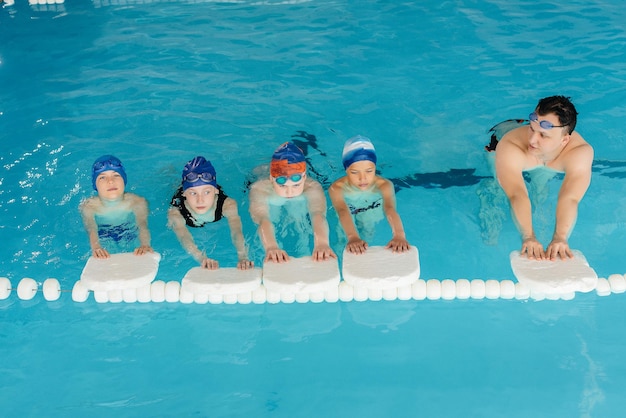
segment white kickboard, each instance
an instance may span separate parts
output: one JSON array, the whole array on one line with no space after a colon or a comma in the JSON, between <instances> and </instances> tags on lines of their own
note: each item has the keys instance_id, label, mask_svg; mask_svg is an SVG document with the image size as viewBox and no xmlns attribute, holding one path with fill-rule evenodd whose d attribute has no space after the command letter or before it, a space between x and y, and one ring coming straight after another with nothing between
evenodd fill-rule
<instances>
[{"instance_id":1,"label":"white kickboard","mask_svg":"<svg viewBox=\"0 0 626 418\"><path fill-rule=\"evenodd\" d=\"M106 259L89 258L81 274L80 280L89 290L96 291L100 291L121 290L141 287L152 282L156 276L161 258L160 254L155 252L142 255L135 255L132 253L123 253L111 254L110 258Z\"/></svg>"},{"instance_id":2,"label":"white kickboard","mask_svg":"<svg viewBox=\"0 0 626 418\"><path fill-rule=\"evenodd\" d=\"M588 292L592 290L596 287L598 279L596 272L590 267L582 252L573 249L574 258L565 260L559 259L554 261L546 260L531 260L524 256L520 256L520 251L514 251L510 253L511 267L515 276L521 284L529 288L531 291L544 294L562 294L574 292Z\"/></svg>"},{"instance_id":3,"label":"white kickboard","mask_svg":"<svg viewBox=\"0 0 626 418\"><path fill-rule=\"evenodd\" d=\"M343 267L342 271L344 281L354 287L382 290L410 285L419 279L420 273L419 255L418 250L415 246L411 246L408 252L400 253L395 253L383 246L368 247L364 254L353 254L344 249L343 256Z\"/></svg>"},{"instance_id":4,"label":"white kickboard","mask_svg":"<svg viewBox=\"0 0 626 418\"><path fill-rule=\"evenodd\" d=\"M324 261L314 261L311 256L297 258L295 257L290 257L288 262L279 263L273 262L265 262L263 266L263 283L268 291L292 294L325 291L338 286L340 281L340 275L338 261L332 258Z\"/></svg>"},{"instance_id":5,"label":"white kickboard","mask_svg":"<svg viewBox=\"0 0 626 418\"><path fill-rule=\"evenodd\" d=\"M260 287L262 276L262 270L258 268L244 270L240 270L236 268L220 268L215 270L211 270L200 267L194 267L187 272L183 278L181 284L182 290L197 294L238 294L244 292L251 292Z\"/></svg>"}]
</instances>

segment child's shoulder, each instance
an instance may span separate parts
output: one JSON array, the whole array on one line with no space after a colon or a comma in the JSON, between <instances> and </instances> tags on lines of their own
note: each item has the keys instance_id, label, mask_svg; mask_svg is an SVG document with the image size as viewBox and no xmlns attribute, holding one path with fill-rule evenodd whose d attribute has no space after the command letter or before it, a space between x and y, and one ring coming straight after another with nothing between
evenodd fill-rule
<instances>
[{"instance_id":1,"label":"child's shoulder","mask_svg":"<svg viewBox=\"0 0 626 418\"><path fill-rule=\"evenodd\" d=\"M262 191L266 191L272 190L271 180L267 179L260 179L253 182L250 186L250 190L258 192Z\"/></svg>"},{"instance_id":2,"label":"child's shoulder","mask_svg":"<svg viewBox=\"0 0 626 418\"><path fill-rule=\"evenodd\" d=\"M222 212L227 218L238 214L238 204L236 200L230 197L227 197L224 201L222 205Z\"/></svg>"},{"instance_id":3,"label":"child's shoulder","mask_svg":"<svg viewBox=\"0 0 626 418\"><path fill-rule=\"evenodd\" d=\"M304 184L304 189L307 190L323 190L321 183L307 176L307 177Z\"/></svg>"},{"instance_id":4,"label":"child's shoulder","mask_svg":"<svg viewBox=\"0 0 626 418\"><path fill-rule=\"evenodd\" d=\"M124 194L124 200L125 200L132 203L134 202L139 203L147 203L147 200L143 197L133 193L127 192L125 193Z\"/></svg>"},{"instance_id":5,"label":"child's shoulder","mask_svg":"<svg viewBox=\"0 0 626 418\"><path fill-rule=\"evenodd\" d=\"M97 196L93 196L85 199L80 202L79 207L80 210L84 210L96 208L96 207L101 206L101 202L99 198Z\"/></svg>"},{"instance_id":6,"label":"child's shoulder","mask_svg":"<svg viewBox=\"0 0 626 418\"><path fill-rule=\"evenodd\" d=\"M389 179L379 176L378 175L375 184L375 188L384 196L392 194L392 195L395 194L395 189L393 184Z\"/></svg>"},{"instance_id":7,"label":"child's shoulder","mask_svg":"<svg viewBox=\"0 0 626 418\"><path fill-rule=\"evenodd\" d=\"M333 182L330 187L336 188L338 187L342 187L346 184L347 178L347 176L342 176Z\"/></svg>"},{"instance_id":8,"label":"child's shoulder","mask_svg":"<svg viewBox=\"0 0 626 418\"><path fill-rule=\"evenodd\" d=\"M376 176L375 185L379 188L392 186L392 182L388 179L384 177L378 175Z\"/></svg>"}]
</instances>

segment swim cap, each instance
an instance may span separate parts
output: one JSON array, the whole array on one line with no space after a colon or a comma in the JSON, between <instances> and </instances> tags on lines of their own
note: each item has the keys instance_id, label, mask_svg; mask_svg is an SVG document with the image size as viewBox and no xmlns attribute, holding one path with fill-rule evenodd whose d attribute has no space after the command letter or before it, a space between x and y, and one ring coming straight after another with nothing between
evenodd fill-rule
<instances>
[{"instance_id":1,"label":"swim cap","mask_svg":"<svg viewBox=\"0 0 626 418\"><path fill-rule=\"evenodd\" d=\"M288 176L292 174L303 173L306 171L306 164L303 152L293 142L285 142L274 151L270 165L270 173L272 177Z\"/></svg>"},{"instance_id":2,"label":"swim cap","mask_svg":"<svg viewBox=\"0 0 626 418\"><path fill-rule=\"evenodd\" d=\"M93 189L97 191L96 183L97 177L103 172L111 170L116 172L121 175L124 181L124 185L128 184L127 183L127 176L125 172L124 168L120 160L116 157L112 155L104 155L96 159L92 167L92 181Z\"/></svg>"},{"instance_id":3,"label":"swim cap","mask_svg":"<svg viewBox=\"0 0 626 418\"><path fill-rule=\"evenodd\" d=\"M370 161L376 164L377 160L375 149L369 138L364 137L360 135L358 135L347 140L344 145L342 156L344 169L346 169L355 162L362 161Z\"/></svg>"},{"instance_id":4,"label":"swim cap","mask_svg":"<svg viewBox=\"0 0 626 418\"><path fill-rule=\"evenodd\" d=\"M197 156L186 164L182 172L182 184L183 190L202 185L211 185L217 188L216 172L210 161L201 156Z\"/></svg>"}]
</instances>

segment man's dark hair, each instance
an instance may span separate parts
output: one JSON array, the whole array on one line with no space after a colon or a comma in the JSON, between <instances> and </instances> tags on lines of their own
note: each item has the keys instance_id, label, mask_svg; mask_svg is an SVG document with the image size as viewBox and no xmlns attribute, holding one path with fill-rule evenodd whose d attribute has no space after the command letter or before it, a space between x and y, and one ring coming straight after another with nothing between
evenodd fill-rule
<instances>
[{"instance_id":1,"label":"man's dark hair","mask_svg":"<svg viewBox=\"0 0 626 418\"><path fill-rule=\"evenodd\" d=\"M554 113L558 116L560 124L564 126L570 135L574 131L577 121L577 112L569 97L561 96L551 96L539 100L536 110L538 115L546 115L550 113Z\"/></svg>"}]
</instances>

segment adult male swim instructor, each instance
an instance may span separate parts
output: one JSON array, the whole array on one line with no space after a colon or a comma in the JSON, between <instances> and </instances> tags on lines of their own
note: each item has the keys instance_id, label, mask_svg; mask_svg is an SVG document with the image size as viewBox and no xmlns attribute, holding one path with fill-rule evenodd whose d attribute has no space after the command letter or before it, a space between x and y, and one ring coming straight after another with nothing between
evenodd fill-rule
<instances>
[{"instance_id":1,"label":"adult male swim instructor","mask_svg":"<svg viewBox=\"0 0 626 418\"><path fill-rule=\"evenodd\" d=\"M523 242L521 252L531 259L541 259L572 258L573 254L568 244L568 238L575 224L579 203L588 189L591 178L591 169L594 153L593 148L574 130L577 120L577 113L574 106L569 99L563 96L552 96L540 100L534 111L529 116L529 124L514 129L504 135L497 145L495 159L496 176L510 203L513 215L522 236ZM557 199L555 231L546 251L537 239L533 230L531 204L522 172L535 169L540 167L545 167L565 174Z\"/></svg>"}]
</instances>

